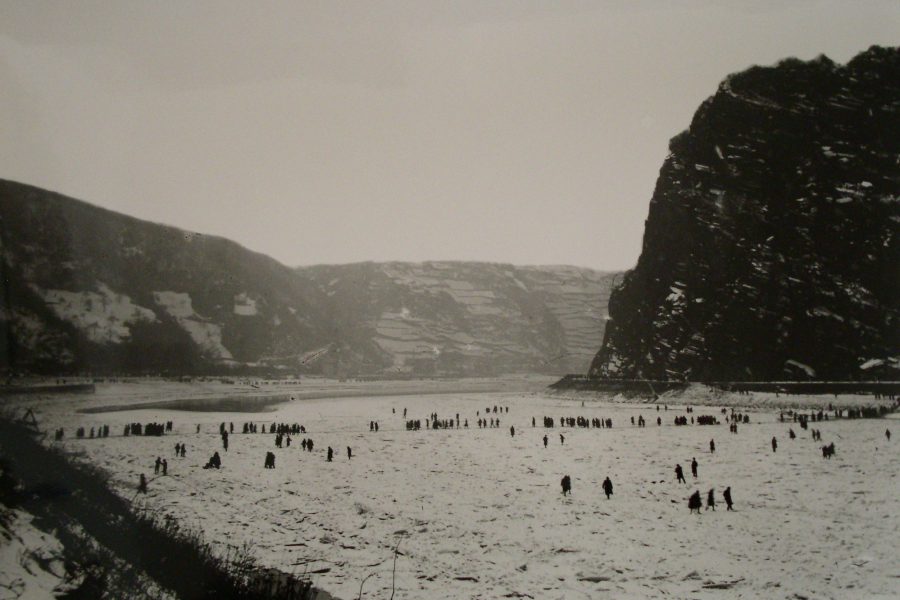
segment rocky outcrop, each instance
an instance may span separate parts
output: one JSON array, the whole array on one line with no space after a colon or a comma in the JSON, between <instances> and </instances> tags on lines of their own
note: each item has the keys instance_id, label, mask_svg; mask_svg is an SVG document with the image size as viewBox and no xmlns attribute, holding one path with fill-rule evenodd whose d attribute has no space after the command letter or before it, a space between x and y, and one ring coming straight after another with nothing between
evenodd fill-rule
<instances>
[{"instance_id":1,"label":"rocky outcrop","mask_svg":"<svg viewBox=\"0 0 900 600\"><path fill-rule=\"evenodd\" d=\"M363 264L292 269L229 241L141 221L47 191L8 181L0 181L0 204L3 286L0 302L0 370L41 372L146 373L183 374L258 370L350 376L397 377L483 375L529 372L558 374L586 368L603 335L611 275L572 267L518 267L483 263Z\"/></svg>"},{"instance_id":2,"label":"rocky outcrop","mask_svg":"<svg viewBox=\"0 0 900 600\"><path fill-rule=\"evenodd\" d=\"M695 114L689 129L670 141L670 153L662 167L650 205L641 257L611 296L604 344L591 365L590 375L668 379L855 379L888 376L900 356L900 89L900 49L871 48L841 67L824 57L806 63L792 58L769 68L755 67L727 78Z\"/></svg>"}]
</instances>

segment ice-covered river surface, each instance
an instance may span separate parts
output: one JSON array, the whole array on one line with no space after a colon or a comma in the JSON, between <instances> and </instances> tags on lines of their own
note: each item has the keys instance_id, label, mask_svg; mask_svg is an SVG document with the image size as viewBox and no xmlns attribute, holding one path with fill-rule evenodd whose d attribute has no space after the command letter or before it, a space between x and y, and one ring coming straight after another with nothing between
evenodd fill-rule
<instances>
[{"instance_id":1,"label":"ice-covered river surface","mask_svg":"<svg viewBox=\"0 0 900 600\"><path fill-rule=\"evenodd\" d=\"M109 472L119 493L133 498L140 472L150 477L149 493L134 502L198 529L215 544L249 545L261 564L310 575L317 586L343 599L356 598L364 579L363 597L389 598L393 584L397 599L483 598L900 598L900 562L897 557L900 523L900 439L886 440L886 427L900 435L896 420L834 420L809 425L821 431L822 443L795 424L779 422L777 410L748 410L751 422L732 434L717 408L699 406L689 415L681 405L658 411L651 405L587 402L541 393L465 393L451 394L295 401L265 413L204 413L146 410L84 415L58 405L41 409L46 426L66 426L65 447ZM290 447L276 448L273 434L240 434L244 421L300 423L308 433L293 437ZM430 413L469 421L469 429L406 431L403 409L410 419L426 419ZM542 428L543 415L613 419L613 429ZM174 431L162 437L119 437L124 422L174 421ZM708 489L715 488L718 510L689 515L686 498L697 489L705 500ZM107 439L73 439L74 427L110 424L113 435ZM721 425L674 427L675 416L713 414L723 420ZM479 429L475 421L493 406L504 407L498 428ZM217 430L220 422L235 423L226 453ZM215 450L223 457L220 471L201 468ZM168 476L153 475L156 456L168 459ZM726 512L721 493L730 485L736 510ZM561 495L560 478L567 473L572 478L572 496ZM825 461L819 447L834 441L837 456ZM267 450L276 454L276 469L262 468ZM615 492L608 501L600 485L609 476ZM675 463L683 466L688 484L676 483ZM174 457L175 443L187 444L187 457ZM313 453L300 448L304 436L315 441ZM630 425L640 414L648 421L645 429ZM699 462L699 477L691 477L691 458ZM334 462L326 462L327 446L335 448ZM372 420L379 423L378 433L368 431ZM789 426L799 437L790 441Z\"/></svg>"}]
</instances>

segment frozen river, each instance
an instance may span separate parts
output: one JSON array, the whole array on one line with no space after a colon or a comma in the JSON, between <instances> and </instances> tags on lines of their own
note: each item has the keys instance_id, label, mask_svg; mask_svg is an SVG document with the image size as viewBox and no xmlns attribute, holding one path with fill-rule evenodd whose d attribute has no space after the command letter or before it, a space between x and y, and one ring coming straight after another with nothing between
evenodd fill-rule
<instances>
[{"instance_id":1,"label":"frozen river","mask_svg":"<svg viewBox=\"0 0 900 600\"><path fill-rule=\"evenodd\" d=\"M690 415L678 404L658 412L653 405L587 402L541 393L515 392L310 399L282 404L263 414L142 410L86 415L58 407L44 410L47 425L67 427L66 447L109 471L122 494L132 498L140 472L151 478L149 494L136 502L199 529L214 544L249 545L261 563L296 573L311 573L315 584L343 599L356 598L364 578L363 597L388 598L393 581L394 549L399 541L394 598L425 599L452 598L896 598L900 593L896 543L900 532L899 439L888 443L883 432L894 420L842 420L810 424L823 433L819 444L795 424L778 422L777 410L750 410L750 422L732 435L727 424L675 427L675 416L722 415L717 408L697 406ZM293 437L291 447L275 448L273 434L240 434L244 421L300 423L308 434ZM426 419L430 413L469 421L469 429L405 431L404 407L410 419ZM174 431L162 437L120 437L123 423L174 420ZM613 419L613 429L542 428L544 416ZM686 499L696 489L704 496L712 487L721 506L698 516L688 514ZM73 440L74 426L110 424L113 438ZM487 417L501 419L499 428L479 429L475 421L495 405L510 409ZM218 432L219 422L234 422L235 430L225 453ZM158 455L169 460L168 477L153 477L153 462ZM726 513L720 492L730 485L737 510ZM217 449L222 457L222 470L200 468ZM838 450L834 460L823 460L819 446L834 441ZM560 495L560 478L567 473L573 480L572 496ZM608 501L599 484L608 476L616 488ZM683 465L688 485L675 483L674 464ZM276 469L262 469L266 451L276 453ZM315 441L315 452L304 452L299 443L304 436ZM187 444L187 458L174 458L175 443ZM645 429L630 425L640 414L648 421ZM692 457L699 462L699 478L690 475ZM334 463L324 460L327 446L335 448ZM771 437L779 438L778 452L771 452ZM369 421L379 422L379 432L369 432ZM753 401L752 397L731 397L730 402ZM790 425L799 437L788 440Z\"/></svg>"}]
</instances>

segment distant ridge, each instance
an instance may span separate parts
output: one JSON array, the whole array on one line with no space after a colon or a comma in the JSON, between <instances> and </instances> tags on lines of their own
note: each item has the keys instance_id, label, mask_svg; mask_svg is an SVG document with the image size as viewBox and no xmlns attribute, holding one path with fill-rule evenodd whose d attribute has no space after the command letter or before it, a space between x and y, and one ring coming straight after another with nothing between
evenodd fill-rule
<instances>
[{"instance_id":1,"label":"distant ridge","mask_svg":"<svg viewBox=\"0 0 900 600\"><path fill-rule=\"evenodd\" d=\"M586 369L604 331L608 291L614 274L572 267L531 267L467 262L379 263L291 268L230 241L144 221L28 185L0 179L0 239L5 284L0 299L0 368L7 372L188 374L257 372L314 373L337 376L400 377L486 375L533 372L556 374Z\"/></svg>"}]
</instances>

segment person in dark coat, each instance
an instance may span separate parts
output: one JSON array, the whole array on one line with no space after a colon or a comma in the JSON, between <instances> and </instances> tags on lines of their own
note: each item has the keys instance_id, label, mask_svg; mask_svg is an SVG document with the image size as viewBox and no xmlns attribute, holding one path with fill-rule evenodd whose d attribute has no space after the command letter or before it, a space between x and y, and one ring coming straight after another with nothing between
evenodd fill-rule
<instances>
[{"instance_id":1,"label":"person in dark coat","mask_svg":"<svg viewBox=\"0 0 900 600\"><path fill-rule=\"evenodd\" d=\"M794 439L796 438L796 435L793 429L789 429L789 438L793 440Z\"/></svg>"},{"instance_id":2,"label":"person in dark coat","mask_svg":"<svg viewBox=\"0 0 900 600\"><path fill-rule=\"evenodd\" d=\"M709 447L710 445L710 453L714 453L715 451L715 444L714 440L711 439L710 442Z\"/></svg>"},{"instance_id":3,"label":"person in dark coat","mask_svg":"<svg viewBox=\"0 0 900 600\"><path fill-rule=\"evenodd\" d=\"M163 459L162 462L162 473L163 475L167 475L167 459Z\"/></svg>"},{"instance_id":4,"label":"person in dark coat","mask_svg":"<svg viewBox=\"0 0 900 600\"><path fill-rule=\"evenodd\" d=\"M604 492L608 500L613 493L613 485L609 477L606 477L602 485Z\"/></svg>"},{"instance_id":5,"label":"person in dark coat","mask_svg":"<svg viewBox=\"0 0 900 600\"><path fill-rule=\"evenodd\" d=\"M699 491L695 491L689 498L688 504L690 512L697 511L697 514L700 514L700 510L702 507L702 500Z\"/></svg>"},{"instance_id":6,"label":"person in dark coat","mask_svg":"<svg viewBox=\"0 0 900 600\"><path fill-rule=\"evenodd\" d=\"M545 449L548 445L548 437L549 436L545 435L543 437L543 442Z\"/></svg>"},{"instance_id":7,"label":"person in dark coat","mask_svg":"<svg viewBox=\"0 0 900 600\"><path fill-rule=\"evenodd\" d=\"M213 456L209 460L203 468L206 469L215 468L217 469L221 467L221 460L219 456L218 452L214 452Z\"/></svg>"},{"instance_id":8,"label":"person in dark coat","mask_svg":"<svg viewBox=\"0 0 900 600\"><path fill-rule=\"evenodd\" d=\"M777 439L773 436L772 441L771 439L771 444L773 452L776 452L777 450Z\"/></svg>"},{"instance_id":9,"label":"person in dark coat","mask_svg":"<svg viewBox=\"0 0 900 600\"><path fill-rule=\"evenodd\" d=\"M683 470L680 464L676 464L675 471L677 479L677 482L682 483L686 483L686 481L684 477Z\"/></svg>"},{"instance_id":10,"label":"person in dark coat","mask_svg":"<svg viewBox=\"0 0 900 600\"><path fill-rule=\"evenodd\" d=\"M327 450L327 462L332 462L333 456L333 449L329 446Z\"/></svg>"},{"instance_id":11,"label":"person in dark coat","mask_svg":"<svg viewBox=\"0 0 900 600\"><path fill-rule=\"evenodd\" d=\"M147 492L147 482L146 478L144 474L140 474L139 484L138 488L138 492L146 494Z\"/></svg>"},{"instance_id":12,"label":"person in dark coat","mask_svg":"<svg viewBox=\"0 0 900 600\"><path fill-rule=\"evenodd\" d=\"M889 429L886 429L885 434L887 440L890 441L891 437L891 433Z\"/></svg>"},{"instance_id":13,"label":"person in dark coat","mask_svg":"<svg viewBox=\"0 0 900 600\"><path fill-rule=\"evenodd\" d=\"M561 445L564 444L565 440L565 438L563 434L560 434Z\"/></svg>"},{"instance_id":14,"label":"person in dark coat","mask_svg":"<svg viewBox=\"0 0 900 600\"><path fill-rule=\"evenodd\" d=\"M159 473L162 462L160 457L158 456L155 461L154 474L158 474Z\"/></svg>"},{"instance_id":15,"label":"person in dark coat","mask_svg":"<svg viewBox=\"0 0 900 600\"><path fill-rule=\"evenodd\" d=\"M352 459L352 451L350 447L347 447L347 453L348 459Z\"/></svg>"},{"instance_id":16,"label":"person in dark coat","mask_svg":"<svg viewBox=\"0 0 900 600\"><path fill-rule=\"evenodd\" d=\"M695 458L692 458L691 469L693 478L697 478L698 476L698 464Z\"/></svg>"},{"instance_id":17,"label":"person in dark coat","mask_svg":"<svg viewBox=\"0 0 900 600\"><path fill-rule=\"evenodd\" d=\"M511 425L510 430L511 437L514 437L515 435L515 429L513 425L512 427Z\"/></svg>"},{"instance_id":18,"label":"person in dark coat","mask_svg":"<svg viewBox=\"0 0 900 600\"><path fill-rule=\"evenodd\" d=\"M571 493L571 480L569 476L570 475L565 475L561 481L562 493L564 496Z\"/></svg>"},{"instance_id":19,"label":"person in dark coat","mask_svg":"<svg viewBox=\"0 0 900 600\"><path fill-rule=\"evenodd\" d=\"M707 497L707 503L706 510L713 509L711 510L715 511L714 489L711 488L708 492Z\"/></svg>"},{"instance_id":20,"label":"person in dark coat","mask_svg":"<svg viewBox=\"0 0 900 600\"><path fill-rule=\"evenodd\" d=\"M723 497L726 503L727 507L727 511L733 511L733 505L730 486L725 489L723 493Z\"/></svg>"}]
</instances>

